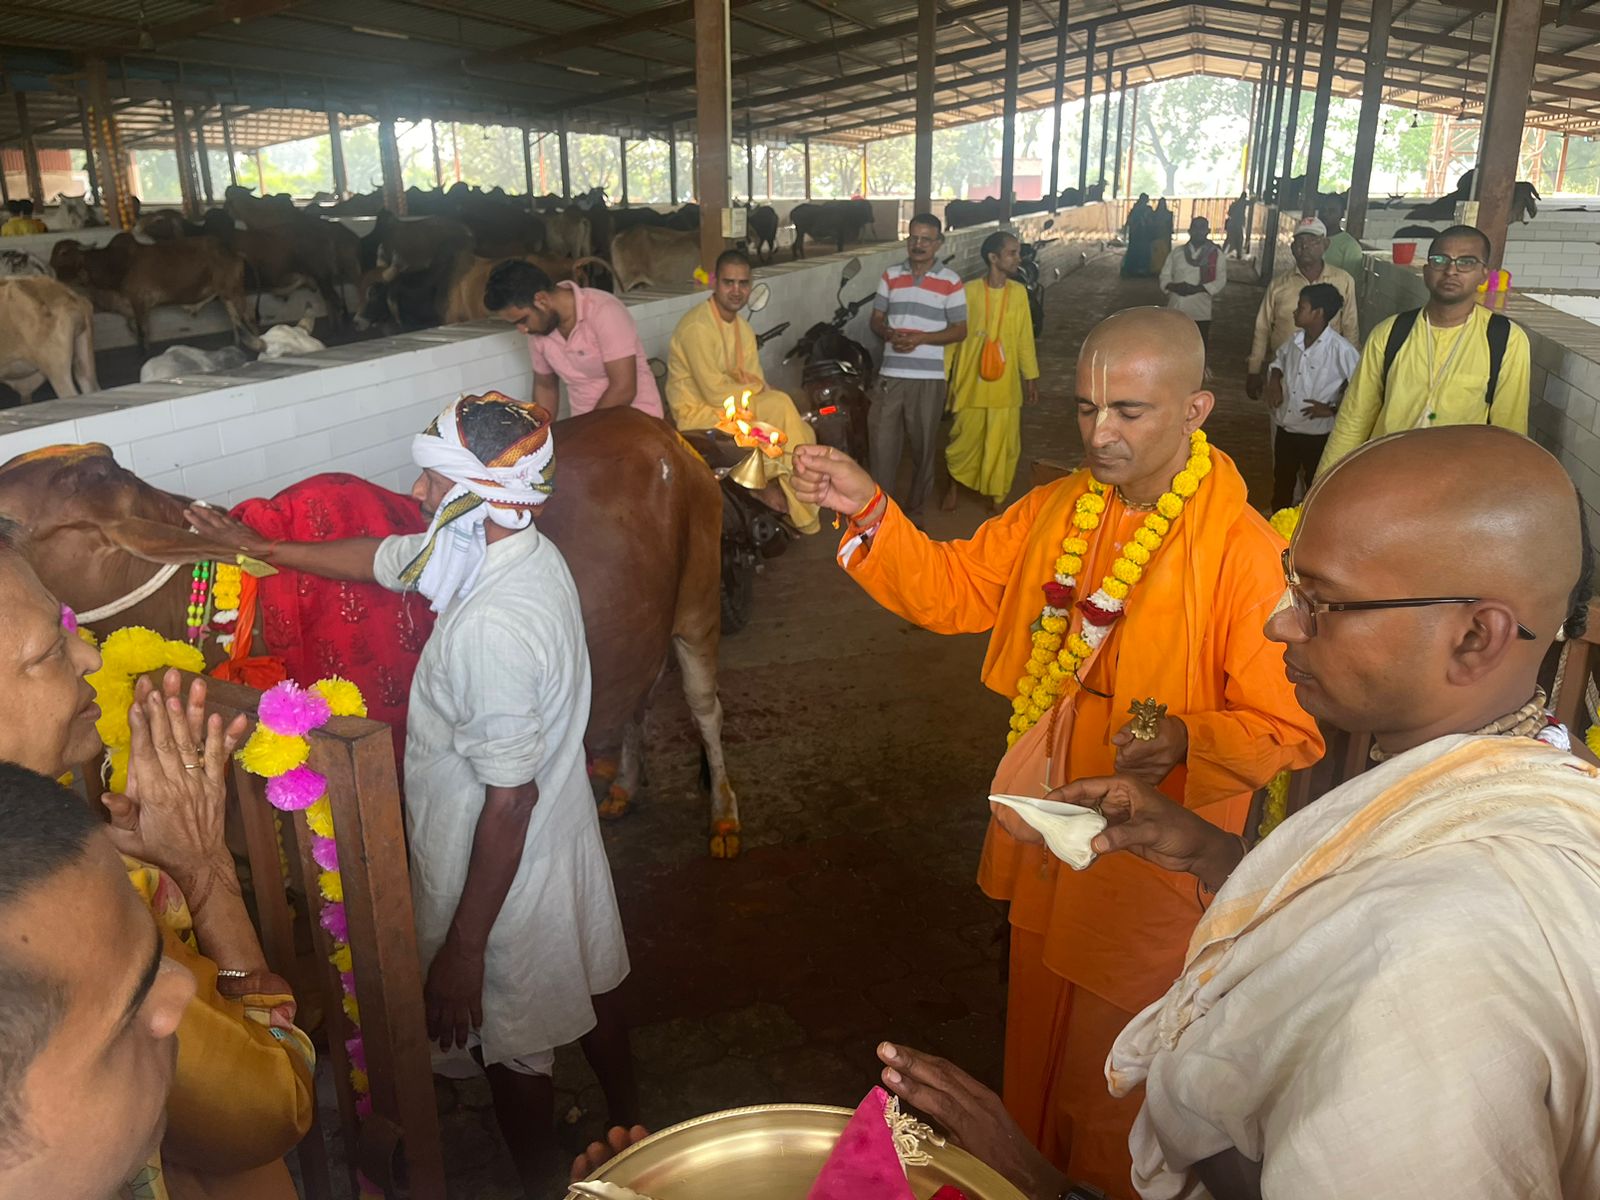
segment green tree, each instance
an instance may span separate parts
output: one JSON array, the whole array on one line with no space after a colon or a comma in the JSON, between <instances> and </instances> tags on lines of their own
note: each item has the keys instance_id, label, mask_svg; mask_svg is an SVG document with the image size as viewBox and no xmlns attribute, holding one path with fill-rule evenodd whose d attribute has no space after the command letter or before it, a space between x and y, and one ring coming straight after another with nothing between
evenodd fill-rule
<instances>
[{"instance_id":1,"label":"green tree","mask_svg":"<svg viewBox=\"0 0 1600 1200\"><path fill-rule=\"evenodd\" d=\"M1250 85L1242 80L1222 80L1206 76L1195 75L1158 82L1139 89L1139 119L1132 192L1143 191L1170 194L1219 195L1234 192L1241 177L1252 101Z\"/></svg>"}]
</instances>

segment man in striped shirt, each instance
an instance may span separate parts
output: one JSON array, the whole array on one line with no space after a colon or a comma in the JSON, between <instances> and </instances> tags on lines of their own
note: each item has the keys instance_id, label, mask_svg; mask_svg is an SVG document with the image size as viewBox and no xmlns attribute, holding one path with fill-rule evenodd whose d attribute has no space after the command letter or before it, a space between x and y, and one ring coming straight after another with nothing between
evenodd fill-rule
<instances>
[{"instance_id":1,"label":"man in striped shirt","mask_svg":"<svg viewBox=\"0 0 1600 1200\"><path fill-rule=\"evenodd\" d=\"M967 315L963 282L958 274L935 261L943 242L941 221L929 214L918 214L909 223L906 262L886 270L879 285L870 322L871 330L887 344L869 412L870 470L876 484L895 497L910 516L919 515L932 489L937 449L936 434L946 404L945 346L966 339ZM894 488L904 442L909 441L914 470L910 491L902 497Z\"/></svg>"}]
</instances>

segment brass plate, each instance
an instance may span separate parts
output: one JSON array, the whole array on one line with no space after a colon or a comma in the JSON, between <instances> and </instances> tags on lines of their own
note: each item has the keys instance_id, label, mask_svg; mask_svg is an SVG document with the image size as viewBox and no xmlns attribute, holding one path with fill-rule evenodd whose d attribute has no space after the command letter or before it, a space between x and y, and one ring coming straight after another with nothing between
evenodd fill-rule
<instances>
[{"instance_id":1,"label":"brass plate","mask_svg":"<svg viewBox=\"0 0 1600 1200\"><path fill-rule=\"evenodd\" d=\"M661 1130L615 1157L588 1178L627 1186L655 1200L803 1200L853 1112L841 1107L799 1104L776 1104L737 1108L710 1114ZM1025 1200L1022 1194L993 1170L958 1148L924 1143L933 1164L908 1169L908 1179L918 1200L924 1200L945 1184L956 1186L971 1200Z\"/></svg>"}]
</instances>

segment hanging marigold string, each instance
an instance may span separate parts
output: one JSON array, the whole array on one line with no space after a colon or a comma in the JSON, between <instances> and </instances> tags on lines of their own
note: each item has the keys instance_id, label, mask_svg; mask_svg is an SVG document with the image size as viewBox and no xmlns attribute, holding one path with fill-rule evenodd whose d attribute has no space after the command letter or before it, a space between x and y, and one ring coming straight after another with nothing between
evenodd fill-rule
<instances>
[{"instance_id":1,"label":"hanging marigold string","mask_svg":"<svg viewBox=\"0 0 1600 1200\"><path fill-rule=\"evenodd\" d=\"M306 736L335 716L365 716L368 710L358 687L346 680L331 676L303 689L293 682L280 683L262 694L258 709L258 725L237 756L244 769L267 779L266 800L281 812L302 812L311 838L311 855L319 870L317 885L322 898L320 923L331 941L329 960L339 975L342 993L341 1005L353 1032L345 1042L357 1115L365 1118L372 1113L371 1090L355 988L355 978L333 815L325 777L306 765L311 749ZM357 1177L361 1200L382 1200L383 1190L358 1170Z\"/></svg>"},{"instance_id":2,"label":"hanging marigold string","mask_svg":"<svg viewBox=\"0 0 1600 1200\"><path fill-rule=\"evenodd\" d=\"M105 745L110 771L106 786L118 793L126 788L131 733L128 720L129 709L133 702L135 681L141 675L173 668L200 674L205 668L204 656L196 646L165 638L146 627L130 626L111 633L99 647L103 666L86 677L94 691L101 713L96 727ZM86 629L79 629L70 609L63 609L63 627L94 644L93 635Z\"/></svg>"},{"instance_id":3,"label":"hanging marigold string","mask_svg":"<svg viewBox=\"0 0 1600 1200\"><path fill-rule=\"evenodd\" d=\"M1010 747L1047 712L1122 615L1125 603L1177 519L1211 470L1211 449L1202 430L1190 434L1190 453L1184 467L1175 474L1168 491L1162 494L1092 595L1074 604L1079 577L1090 550L1090 536L1101 525L1110 489L1091 477L1087 491L1078 498L1052 579L1043 585L1046 601L1032 632L1032 652L1018 683L1007 742ZM1080 617L1073 632L1074 612Z\"/></svg>"}]
</instances>

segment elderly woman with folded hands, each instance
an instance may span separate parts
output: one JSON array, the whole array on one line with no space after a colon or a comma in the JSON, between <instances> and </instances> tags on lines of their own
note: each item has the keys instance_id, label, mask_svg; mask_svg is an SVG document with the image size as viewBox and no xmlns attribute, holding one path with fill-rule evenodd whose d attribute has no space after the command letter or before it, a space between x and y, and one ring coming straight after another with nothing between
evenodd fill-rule
<instances>
[{"instance_id":1,"label":"elderly woman with folded hands","mask_svg":"<svg viewBox=\"0 0 1600 1200\"><path fill-rule=\"evenodd\" d=\"M131 882L148 903L162 932L164 956L192 971L199 987L179 1026L177 1064L160 1153L141 1176L132 1194L181 1200L292 1200L297 1194L282 1158L304 1136L313 1115L313 1050L294 1022L295 1002L286 982L270 971L246 909L223 829L228 758L246 729L242 716L230 724L205 713L205 684L197 680L183 698L178 672L169 672L159 690L141 680L128 716L132 736L126 792L104 797L117 847L123 854ZM97 650L74 632L70 613L44 588L22 552L16 527L0 517L0 757L53 777L99 755L102 747L95 725L100 713L85 677L101 665Z\"/></svg>"}]
</instances>

